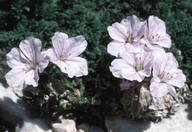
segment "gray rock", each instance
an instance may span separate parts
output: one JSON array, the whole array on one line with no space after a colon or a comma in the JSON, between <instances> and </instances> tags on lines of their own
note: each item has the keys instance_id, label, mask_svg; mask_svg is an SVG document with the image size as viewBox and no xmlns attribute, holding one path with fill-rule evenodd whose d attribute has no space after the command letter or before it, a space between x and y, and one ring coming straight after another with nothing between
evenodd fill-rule
<instances>
[{"instance_id":1,"label":"gray rock","mask_svg":"<svg viewBox=\"0 0 192 132\"><path fill-rule=\"evenodd\" d=\"M25 132L51 132L50 128L49 128L48 124L45 120L39 119L30 118L30 117L27 110L26 109L25 102L23 101L18 97L17 97L13 91L13 89L8 87L7 88L0 84L0 125L2 124L8 128L10 130L8 131Z\"/></svg>"},{"instance_id":2,"label":"gray rock","mask_svg":"<svg viewBox=\"0 0 192 132\"><path fill-rule=\"evenodd\" d=\"M163 118L162 121L158 122L158 123L146 121L147 122L141 121L136 121L129 119L117 117L106 117L105 123L108 130L108 132L159 132L191 132L192 130L192 104L190 103L188 104L181 104L177 112L169 118Z\"/></svg>"},{"instance_id":3,"label":"gray rock","mask_svg":"<svg viewBox=\"0 0 192 132\"><path fill-rule=\"evenodd\" d=\"M105 132L105 131L95 126L91 126L90 130L87 132Z\"/></svg>"},{"instance_id":4,"label":"gray rock","mask_svg":"<svg viewBox=\"0 0 192 132\"><path fill-rule=\"evenodd\" d=\"M76 125L74 121L75 120L63 119L62 118L61 123L54 123L52 124L52 128L53 132L77 132Z\"/></svg>"},{"instance_id":5,"label":"gray rock","mask_svg":"<svg viewBox=\"0 0 192 132\"><path fill-rule=\"evenodd\" d=\"M90 125L87 123L83 123L79 125L78 124L77 129L85 132L88 132L90 128Z\"/></svg>"},{"instance_id":6,"label":"gray rock","mask_svg":"<svg viewBox=\"0 0 192 132\"><path fill-rule=\"evenodd\" d=\"M80 124L78 127L77 125L78 131L79 132L105 132L105 131L93 125L91 126L87 123L84 123Z\"/></svg>"},{"instance_id":7,"label":"gray rock","mask_svg":"<svg viewBox=\"0 0 192 132\"><path fill-rule=\"evenodd\" d=\"M48 126L47 127L46 120L40 119L28 119L24 120L24 123L20 129L19 124L16 128L16 132L52 132Z\"/></svg>"}]
</instances>

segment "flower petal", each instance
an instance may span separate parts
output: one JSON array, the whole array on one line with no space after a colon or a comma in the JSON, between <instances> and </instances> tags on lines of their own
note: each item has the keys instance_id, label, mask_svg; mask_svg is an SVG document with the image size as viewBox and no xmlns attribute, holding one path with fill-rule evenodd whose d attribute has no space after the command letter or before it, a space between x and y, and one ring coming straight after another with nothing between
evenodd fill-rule
<instances>
[{"instance_id":1,"label":"flower petal","mask_svg":"<svg viewBox=\"0 0 192 132\"><path fill-rule=\"evenodd\" d=\"M153 75L156 74L158 75L163 73L165 68L167 64L167 53L166 55L165 51L155 50L157 51L155 51L151 54L153 54L153 59L152 63L153 67Z\"/></svg>"},{"instance_id":2,"label":"flower petal","mask_svg":"<svg viewBox=\"0 0 192 132\"><path fill-rule=\"evenodd\" d=\"M67 73L70 78L75 77L73 76L79 77L85 75L87 75L88 74L87 61L84 59L80 57L72 57L70 58L69 58L63 62L64 64L61 70L66 73ZM63 68L64 66L64 70Z\"/></svg>"},{"instance_id":3,"label":"flower petal","mask_svg":"<svg viewBox=\"0 0 192 132\"><path fill-rule=\"evenodd\" d=\"M155 16L149 16L148 21L148 29L149 29L148 33L156 34L157 33L161 32L165 33L166 31L166 29L164 21L163 21L157 17Z\"/></svg>"},{"instance_id":4,"label":"flower petal","mask_svg":"<svg viewBox=\"0 0 192 132\"><path fill-rule=\"evenodd\" d=\"M119 54L125 51L125 44L121 42L113 41L109 43L107 47L107 52L112 55L117 57Z\"/></svg>"},{"instance_id":5,"label":"flower petal","mask_svg":"<svg viewBox=\"0 0 192 132\"><path fill-rule=\"evenodd\" d=\"M31 70L26 73L27 74L25 79L25 83L29 85L33 85L35 88L36 86L37 88L39 79L38 72L34 70Z\"/></svg>"},{"instance_id":6,"label":"flower petal","mask_svg":"<svg viewBox=\"0 0 192 132\"><path fill-rule=\"evenodd\" d=\"M48 65L49 63L49 58L46 53L46 51L42 51L44 52L41 52L41 59L38 66L39 66L38 69L41 74Z\"/></svg>"},{"instance_id":7,"label":"flower petal","mask_svg":"<svg viewBox=\"0 0 192 132\"><path fill-rule=\"evenodd\" d=\"M44 52L46 58L47 56L48 58L51 62L55 64L59 67L61 67L61 62L57 57L54 49L52 48L48 49L48 50Z\"/></svg>"},{"instance_id":8,"label":"flower petal","mask_svg":"<svg viewBox=\"0 0 192 132\"><path fill-rule=\"evenodd\" d=\"M126 63L133 67L137 66L136 65L135 58L134 59L134 54L132 54L128 52L124 52L121 54L119 55L123 58L122 59L126 61Z\"/></svg>"},{"instance_id":9,"label":"flower petal","mask_svg":"<svg viewBox=\"0 0 192 132\"><path fill-rule=\"evenodd\" d=\"M125 60L121 59L116 59L112 61L111 65L110 70L115 77L119 78L123 78L128 75L125 75L131 73L135 72L135 71L132 66L129 65Z\"/></svg>"},{"instance_id":10,"label":"flower petal","mask_svg":"<svg viewBox=\"0 0 192 132\"><path fill-rule=\"evenodd\" d=\"M20 68L25 67L28 62L29 61L25 59L27 58L23 58L20 54L20 53L19 49L13 48L7 55L7 63L9 67L14 68Z\"/></svg>"},{"instance_id":11,"label":"flower petal","mask_svg":"<svg viewBox=\"0 0 192 132\"><path fill-rule=\"evenodd\" d=\"M60 57L64 53L68 52L67 48L64 47L68 47L69 44L68 39L68 35L64 33L60 32L56 32L52 38L52 43L57 57ZM64 56L66 56L65 54Z\"/></svg>"},{"instance_id":12,"label":"flower petal","mask_svg":"<svg viewBox=\"0 0 192 132\"><path fill-rule=\"evenodd\" d=\"M160 37L156 43L157 44L161 46L166 48L170 48L171 46L171 39L169 35L167 34L163 35L165 36L160 36Z\"/></svg>"},{"instance_id":13,"label":"flower petal","mask_svg":"<svg viewBox=\"0 0 192 132\"><path fill-rule=\"evenodd\" d=\"M7 81L7 82L9 85L10 86L14 88L22 88L26 87L26 85L25 80L27 76L27 72L25 71L28 69L16 68L18 69L13 69L6 74L5 77Z\"/></svg>"},{"instance_id":14,"label":"flower petal","mask_svg":"<svg viewBox=\"0 0 192 132\"><path fill-rule=\"evenodd\" d=\"M40 58L41 54L40 56L41 53L40 53L42 45L40 40L36 38L32 37L29 37L24 40L22 41L21 42L19 46L21 50L22 53L21 54L22 57L25 58L31 62L39 62L39 61L41 57Z\"/></svg>"},{"instance_id":15,"label":"flower petal","mask_svg":"<svg viewBox=\"0 0 192 132\"><path fill-rule=\"evenodd\" d=\"M122 59L116 59L114 60L113 60L111 64L112 66L110 68L111 73L112 71L113 76L117 77L118 78L123 78L131 81L136 80L140 82L144 79L140 76L139 75L131 65L124 60Z\"/></svg>"},{"instance_id":16,"label":"flower petal","mask_svg":"<svg viewBox=\"0 0 192 132\"><path fill-rule=\"evenodd\" d=\"M67 56L75 57L79 55L84 51L85 51L85 50L87 46L87 42L83 36L79 35L79 36L69 38L69 45L66 46L69 46L64 48L66 48Z\"/></svg>"},{"instance_id":17,"label":"flower petal","mask_svg":"<svg viewBox=\"0 0 192 132\"><path fill-rule=\"evenodd\" d=\"M166 83L167 83L174 86L181 88L185 85L186 78L181 69L180 71L179 68L176 73L173 75L171 79L166 81Z\"/></svg>"},{"instance_id":18,"label":"flower petal","mask_svg":"<svg viewBox=\"0 0 192 132\"><path fill-rule=\"evenodd\" d=\"M164 83L151 82L150 89L152 96L157 97L161 97L167 94L168 92L167 85Z\"/></svg>"},{"instance_id":19,"label":"flower petal","mask_svg":"<svg viewBox=\"0 0 192 132\"><path fill-rule=\"evenodd\" d=\"M126 74L124 74L123 78L127 79L128 80L132 81L137 80L135 81L141 82L144 78L144 76L140 75L139 74L139 73L133 70L133 71L130 72Z\"/></svg>"},{"instance_id":20,"label":"flower petal","mask_svg":"<svg viewBox=\"0 0 192 132\"><path fill-rule=\"evenodd\" d=\"M122 24L117 22L113 24L111 25L113 26L108 26L108 28L107 29L111 38L119 42L125 42L127 40L128 32L129 28L128 30L127 27L126 27Z\"/></svg>"}]
</instances>

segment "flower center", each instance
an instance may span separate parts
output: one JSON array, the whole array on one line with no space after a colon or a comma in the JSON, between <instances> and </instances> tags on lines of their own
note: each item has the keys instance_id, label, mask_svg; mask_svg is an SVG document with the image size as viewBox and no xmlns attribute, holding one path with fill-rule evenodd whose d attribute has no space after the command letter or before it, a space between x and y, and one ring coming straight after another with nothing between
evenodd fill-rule
<instances>
[{"instance_id":1,"label":"flower center","mask_svg":"<svg viewBox=\"0 0 192 132\"><path fill-rule=\"evenodd\" d=\"M160 35L158 34L154 34L156 35L152 35L148 38L150 43L152 44L156 44L157 41L159 41Z\"/></svg>"},{"instance_id":2,"label":"flower center","mask_svg":"<svg viewBox=\"0 0 192 132\"><path fill-rule=\"evenodd\" d=\"M144 69L143 65L136 65L135 70L136 68L137 73L139 71L142 71Z\"/></svg>"},{"instance_id":3,"label":"flower center","mask_svg":"<svg viewBox=\"0 0 192 132\"><path fill-rule=\"evenodd\" d=\"M62 55L60 55L59 58L60 61L64 61L65 59L66 58Z\"/></svg>"},{"instance_id":4,"label":"flower center","mask_svg":"<svg viewBox=\"0 0 192 132\"><path fill-rule=\"evenodd\" d=\"M33 62L35 63L31 63L30 66L30 67L32 70L36 70L37 66L38 68L39 63L37 62Z\"/></svg>"},{"instance_id":5,"label":"flower center","mask_svg":"<svg viewBox=\"0 0 192 132\"><path fill-rule=\"evenodd\" d=\"M160 74L158 77L160 78L161 82L166 82L166 80L169 80L173 78L173 76L168 72L166 73Z\"/></svg>"},{"instance_id":6,"label":"flower center","mask_svg":"<svg viewBox=\"0 0 192 132\"><path fill-rule=\"evenodd\" d=\"M127 43L132 44L134 39L133 38L132 36L129 36L126 42Z\"/></svg>"}]
</instances>

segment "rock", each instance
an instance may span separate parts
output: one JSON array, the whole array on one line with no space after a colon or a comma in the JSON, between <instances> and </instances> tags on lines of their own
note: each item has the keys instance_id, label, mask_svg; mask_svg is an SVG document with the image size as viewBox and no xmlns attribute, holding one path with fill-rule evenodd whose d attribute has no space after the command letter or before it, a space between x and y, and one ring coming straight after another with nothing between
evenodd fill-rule
<instances>
[{"instance_id":1,"label":"rock","mask_svg":"<svg viewBox=\"0 0 192 132\"><path fill-rule=\"evenodd\" d=\"M131 132L159 132L157 131L166 132L191 132L192 128L192 119L190 118L189 118L192 112L192 109L191 104L181 104L177 112L169 118L163 118L162 121L158 122L158 123L146 121L147 122L141 121L136 121L129 119L117 117L106 117L105 122L107 129L110 132L127 132L128 130Z\"/></svg>"},{"instance_id":2,"label":"rock","mask_svg":"<svg viewBox=\"0 0 192 132\"><path fill-rule=\"evenodd\" d=\"M91 126L90 130L88 131L91 132L105 132L105 131L95 126Z\"/></svg>"},{"instance_id":3,"label":"rock","mask_svg":"<svg viewBox=\"0 0 192 132\"><path fill-rule=\"evenodd\" d=\"M89 124L85 123L83 123L77 126L78 131L79 130L81 130L85 132L88 132L90 128Z\"/></svg>"},{"instance_id":4,"label":"rock","mask_svg":"<svg viewBox=\"0 0 192 132\"><path fill-rule=\"evenodd\" d=\"M13 89L8 87L7 88L0 84L0 125L4 126L9 130L7 131L25 132L51 132L47 122L46 121L42 119L38 119L30 118L30 116L26 108L25 102L23 101L18 97L17 97L13 91Z\"/></svg>"},{"instance_id":5,"label":"rock","mask_svg":"<svg viewBox=\"0 0 192 132\"><path fill-rule=\"evenodd\" d=\"M53 132L77 132L76 125L74 121L72 120L67 119L63 119L62 118L61 123L54 123L52 124L52 128Z\"/></svg>"},{"instance_id":6,"label":"rock","mask_svg":"<svg viewBox=\"0 0 192 132\"><path fill-rule=\"evenodd\" d=\"M78 126L76 127L79 129L78 132L105 132L105 131L93 125L91 127L90 125L86 123L83 123Z\"/></svg>"},{"instance_id":7,"label":"rock","mask_svg":"<svg viewBox=\"0 0 192 132\"><path fill-rule=\"evenodd\" d=\"M192 90L192 84L190 84L189 88L190 86L190 90Z\"/></svg>"},{"instance_id":8,"label":"rock","mask_svg":"<svg viewBox=\"0 0 192 132\"><path fill-rule=\"evenodd\" d=\"M81 129L80 129L76 131L79 132L87 132L85 131Z\"/></svg>"},{"instance_id":9,"label":"rock","mask_svg":"<svg viewBox=\"0 0 192 132\"><path fill-rule=\"evenodd\" d=\"M46 120L40 119L27 119L29 120L25 120L24 123L21 128L18 126L16 128L16 132L52 132L45 122L46 122Z\"/></svg>"}]
</instances>

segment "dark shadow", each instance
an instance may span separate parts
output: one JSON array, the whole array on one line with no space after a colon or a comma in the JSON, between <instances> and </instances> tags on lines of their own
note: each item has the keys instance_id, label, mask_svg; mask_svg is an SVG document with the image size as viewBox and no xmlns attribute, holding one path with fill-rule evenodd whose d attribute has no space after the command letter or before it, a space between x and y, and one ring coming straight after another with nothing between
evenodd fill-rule
<instances>
[{"instance_id":1,"label":"dark shadow","mask_svg":"<svg viewBox=\"0 0 192 132\"><path fill-rule=\"evenodd\" d=\"M5 78L4 79L4 75L3 78L1 75L0 77L0 82L4 88L8 88L8 85Z\"/></svg>"},{"instance_id":2,"label":"dark shadow","mask_svg":"<svg viewBox=\"0 0 192 132\"><path fill-rule=\"evenodd\" d=\"M185 110L188 114L187 117L189 120L192 120L192 101L190 100L186 100L186 102L188 106Z\"/></svg>"},{"instance_id":3,"label":"dark shadow","mask_svg":"<svg viewBox=\"0 0 192 132\"><path fill-rule=\"evenodd\" d=\"M48 129L48 127L50 128L48 125L50 123L46 120L33 118L30 118L23 101L22 100L18 100L18 102L16 103L11 100L11 98L7 97L2 98L4 99L0 99L0 131L2 127L2 129L6 129L10 132L15 132L16 125L17 126L19 126L19 128L22 128L24 124L24 122L29 122L35 125L40 127L42 130L47 131Z\"/></svg>"},{"instance_id":4,"label":"dark shadow","mask_svg":"<svg viewBox=\"0 0 192 132\"><path fill-rule=\"evenodd\" d=\"M9 132L15 132L15 129L18 124L22 124L22 117L18 112L14 112L14 110L23 111L20 107L9 98L7 97L2 98L4 99L0 99L0 125L5 127Z\"/></svg>"}]
</instances>

